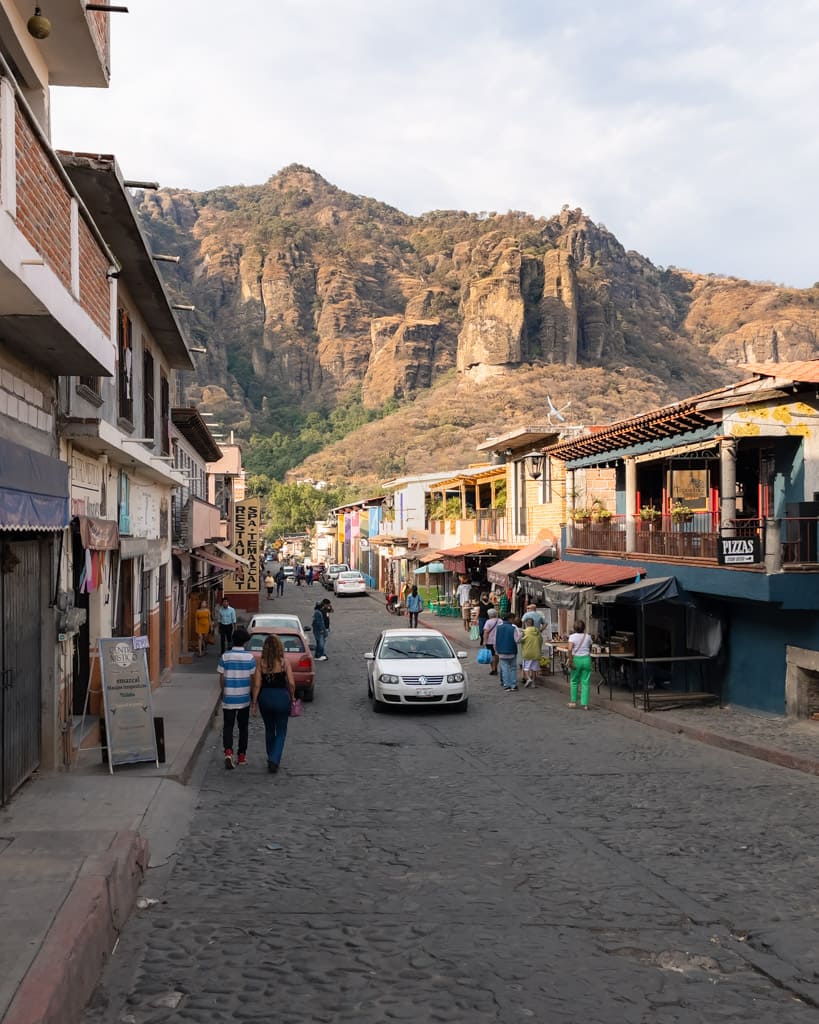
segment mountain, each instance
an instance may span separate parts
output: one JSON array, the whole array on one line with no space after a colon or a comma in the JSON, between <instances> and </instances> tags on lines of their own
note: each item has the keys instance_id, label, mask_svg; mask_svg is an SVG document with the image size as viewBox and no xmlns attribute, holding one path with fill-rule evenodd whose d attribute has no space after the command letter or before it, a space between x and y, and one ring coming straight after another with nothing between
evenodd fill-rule
<instances>
[{"instance_id":1,"label":"mountain","mask_svg":"<svg viewBox=\"0 0 819 1024\"><path fill-rule=\"evenodd\" d=\"M429 448L441 449L418 409L474 408L477 419L462 441L471 452L487 422L509 427L508 415L540 419L543 384L558 402L573 401L574 419L600 422L737 378L741 362L813 358L819 351L818 287L803 290L654 266L576 208L542 219L515 210L502 214L439 210L414 218L373 199L344 192L308 168L292 164L259 186L232 186L201 193L173 188L140 195L140 210L156 251L181 255L180 267L166 276L172 292L197 306L190 322L191 338L207 348L186 384L190 399L207 407L245 438L270 434L293 440L290 465L360 421L377 418L379 425L361 428L382 436L401 423L408 470L427 468ZM362 477L375 478L380 452L351 438ZM329 432L320 428L328 413L346 410Z\"/></svg>"}]
</instances>

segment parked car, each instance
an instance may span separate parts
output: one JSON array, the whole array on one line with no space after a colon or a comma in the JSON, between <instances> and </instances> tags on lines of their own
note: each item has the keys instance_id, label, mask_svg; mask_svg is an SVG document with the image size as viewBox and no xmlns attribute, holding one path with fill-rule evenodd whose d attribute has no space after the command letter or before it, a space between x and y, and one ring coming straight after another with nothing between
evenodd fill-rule
<instances>
[{"instance_id":1,"label":"parked car","mask_svg":"<svg viewBox=\"0 0 819 1024\"><path fill-rule=\"evenodd\" d=\"M295 578L296 572L293 566L285 565L283 569L284 574L287 579L291 579Z\"/></svg>"},{"instance_id":2,"label":"parked car","mask_svg":"<svg viewBox=\"0 0 819 1024\"><path fill-rule=\"evenodd\" d=\"M252 629L246 649L252 652L258 664L266 637L271 634L278 635L284 648L285 656L291 667L294 677L296 696L308 702L314 700L315 682L313 657L307 645L304 634L293 629L283 628Z\"/></svg>"},{"instance_id":3,"label":"parked car","mask_svg":"<svg viewBox=\"0 0 819 1024\"><path fill-rule=\"evenodd\" d=\"M298 616L289 614L265 613L257 613L251 617L248 627L249 632L256 630L276 630L281 628L297 630L305 634L311 630L311 626L303 624Z\"/></svg>"},{"instance_id":4,"label":"parked car","mask_svg":"<svg viewBox=\"0 0 819 1024\"><path fill-rule=\"evenodd\" d=\"M387 705L409 705L450 706L464 713L468 706L468 676L461 662L467 658L467 651L455 651L448 639L435 629L385 629L380 635L373 651L365 654L368 674L368 694L374 712L382 712Z\"/></svg>"},{"instance_id":5,"label":"parked car","mask_svg":"<svg viewBox=\"0 0 819 1024\"><path fill-rule=\"evenodd\" d=\"M321 580L326 589L333 590L335 578L339 573L349 571L349 565L343 563L338 564L332 564L328 566Z\"/></svg>"},{"instance_id":6,"label":"parked car","mask_svg":"<svg viewBox=\"0 0 819 1024\"><path fill-rule=\"evenodd\" d=\"M349 596L359 594L366 594L367 590L366 582L362 574L357 571L348 571L339 573L335 576L333 589L336 596Z\"/></svg>"}]
</instances>

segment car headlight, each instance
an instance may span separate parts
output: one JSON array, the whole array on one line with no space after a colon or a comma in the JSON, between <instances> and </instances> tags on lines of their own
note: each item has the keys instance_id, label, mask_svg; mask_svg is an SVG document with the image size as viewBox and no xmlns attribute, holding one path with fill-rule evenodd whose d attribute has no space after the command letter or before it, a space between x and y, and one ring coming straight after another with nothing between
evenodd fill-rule
<instances>
[{"instance_id":1,"label":"car headlight","mask_svg":"<svg viewBox=\"0 0 819 1024\"><path fill-rule=\"evenodd\" d=\"M396 684L400 681L398 676L387 674L381 674L379 677L379 681L383 683L392 684Z\"/></svg>"},{"instance_id":2,"label":"car headlight","mask_svg":"<svg viewBox=\"0 0 819 1024\"><path fill-rule=\"evenodd\" d=\"M448 683L461 683L464 681L465 677L463 673L457 673L453 674L449 674L446 678Z\"/></svg>"}]
</instances>

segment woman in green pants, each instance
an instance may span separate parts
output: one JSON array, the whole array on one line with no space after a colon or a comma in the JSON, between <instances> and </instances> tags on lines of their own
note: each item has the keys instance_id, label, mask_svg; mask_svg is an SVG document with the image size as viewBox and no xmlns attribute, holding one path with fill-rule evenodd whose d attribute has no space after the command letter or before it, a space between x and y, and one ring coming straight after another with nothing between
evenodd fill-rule
<instances>
[{"instance_id":1,"label":"woman in green pants","mask_svg":"<svg viewBox=\"0 0 819 1024\"><path fill-rule=\"evenodd\" d=\"M574 631L569 637L569 649L572 665L570 680L570 698L569 708L577 708L578 686L580 690L580 706L585 710L589 710L589 701L590 679L592 666L591 651L591 637L585 630L585 621L577 620L574 625Z\"/></svg>"}]
</instances>

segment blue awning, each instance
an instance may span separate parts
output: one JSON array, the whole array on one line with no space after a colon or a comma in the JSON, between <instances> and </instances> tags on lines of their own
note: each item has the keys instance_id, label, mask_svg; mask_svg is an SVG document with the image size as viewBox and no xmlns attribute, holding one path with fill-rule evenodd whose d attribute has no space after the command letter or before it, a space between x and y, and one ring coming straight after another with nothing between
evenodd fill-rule
<instances>
[{"instance_id":1,"label":"blue awning","mask_svg":"<svg viewBox=\"0 0 819 1024\"><path fill-rule=\"evenodd\" d=\"M42 454L6 440L0 440L0 530L61 530L69 525L68 464Z\"/></svg>"},{"instance_id":2,"label":"blue awning","mask_svg":"<svg viewBox=\"0 0 819 1024\"><path fill-rule=\"evenodd\" d=\"M423 566L418 567L414 570L414 574L417 575L426 573L435 574L441 574L447 571L445 568L443 563L439 561L435 561Z\"/></svg>"}]
</instances>

